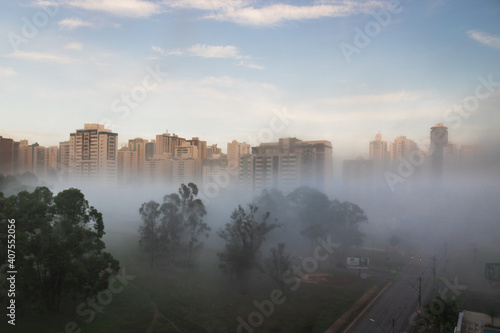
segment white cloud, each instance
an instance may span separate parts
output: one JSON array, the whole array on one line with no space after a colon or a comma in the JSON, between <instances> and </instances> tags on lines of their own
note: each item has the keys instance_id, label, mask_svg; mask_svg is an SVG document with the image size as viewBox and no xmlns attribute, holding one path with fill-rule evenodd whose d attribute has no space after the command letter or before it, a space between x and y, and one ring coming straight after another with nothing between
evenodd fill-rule
<instances>
[{"instance_id":1,"label":"white cloud","mask_svg":"<svg viewBox=\"0 0 500 333\"><path fill-rule=\"evenodd\" d=\"M229 58L240 59L244 57L239 53L238 47L233 46L216 46L201 44L196 44L185 50L188 54L192 56L197 56L207 58Z\"/></svg>"},{"instance_id":2,"label":"white cloud","mask_svg":"<svg viewBox=\"0 0 500 333\"><path fill-rule=\"evenodd\" d=\"M221 21L228 21L243 25L266 26L271 26L280 24L285 21L298 20L317 19L327 17L344 17L362 13L366 13L375 8L384 6L379 1L372 1L365 3L355 3L347 1L341 1L331 5L326 5L322 4L309 6L299 6L284 4L276 4L260 8L257 8L249 6L210 14L205 17Z\"/></svg>"},{"instance_id":3,"label":"white cloud","mask_svg":"<svg viewBox=\"0 0 500 333\"><path fill-rule=\"evenodd\" d=\"M12 68L6 67L0 67L0 78L6 78L14 76L17 74Z\"/></svg>"},{"instance_id":4,"label":"white cloud","mask_svg":"<svg viewBox=\"0 0 500 333\"><path fill-rule=\"evenodd\" d=\"M34 52L16 51L6 56L7 57L25 60L32 61L45 62L60 63L65 64L74 62L74 60L69 58L52 54L46 53Z\"/></svg>"},{"instance_id":5,"label":"white cloud","mask_svg":"<svg viewBox=\"0 0 500 333\"><path fill-rule=\"evenodd\" d=\"M59 3L57 1L47 0L37 0L35 1L28 6L37 7L55 7L59 6Z\"/></svg>"},{"instance_id":6,"label":"white cloud","mask_svg":"<svg viewBox=\"0 0 500 333\"><path fill-rule=\"evenodd\" d=\"M196 116L196 119L219 119L227 123L234 122L240 127L245 127L241 124L255 123L259 121L259 117L273 112L268 109L278 106L276 102L281 96L281 92L272 84L264 81L248 81L244 79L228 76L210 76L199 79L192 79L168 80L152 93L151 99L154 104L154 98L158 98L157 103L174 109L178 108L183 109L185 113L178 116L180 122L186 121L186 114L190 116ZM205 111L214 108L218 111L209 113ZM241 116L234 117L237 109ZM158 117L162 113L158 111Z\"/></svg>"},{"instance_id":7,"label":"white cloud","mask_svg":"<svg viewBox=\"0 0 500 333\"><path fill-rule=\"evenodd\" d=\"M205 10L212 12L204 17L205 18L231 22L243 25L266 26L271 26L280 24L286 21L295 20L317 19L325 17L342 17L371 12L373 9L387 7L387 3L380 1L324 0L310 1L315 4L307 6L299 6L280 3L267 6L257 7L253 5L257 1L245 0L164 0L163 4L171 8L179 8Z\"/></svg>"},{"instance_id":8,"label":"white cloud","mask_svg":"<svg viewBox=\"0 0 500 333\"><path fill-rule=\"evenodd\" d=\"M180 56L184 55L184 52L180 49L176 49L171 51L170 52L169 50L168 55L173 55Z\"/></svg>"},{"instance_id":9,"label":"white cloud","mask_svg":"<svg viewBox=\"0 0 500 333\"><path fill-rule=\"evenodd\" d=\"M131 17L138 18L151 16L160 12L160 6L154 2L138 0L71 0L66 2L67 5L87 10L96 11L100 11L112 14L116 16L125 17Z\"/></svg>"},{"instance_id":10,"label":"white cloud","mask_svg":"<svg viewBox=\"0 0 500 333\"><path fill-rule=\"evenodd\" d=\"M152 46L151 49L156 52L160 54L161 55L165 55L165 51L160 47L156 46Z\"/></svg>"},{"instance_id":11,"label":"white cloud","mask_svg":"<svg viewBox=\"0 0 500 333\"><path fill-rule=\"evenodd\" d=\"M69 30L82 27L91 27L94 25L90 22L81 20L82 19L76 18L70 18L62 20L57 24L63 28Z\"/></svg>"},{"instance_id":12,"label":"white cloud","mask_svg":"<svg viewBox=\"0 0 500 333\"><path fill-rule=\"evenodd\" d=\"M76 50L81 50L83 49L83 45L81 43L75 42L70 42L64 46L65 49Z\"/></svg>"},{"instance_id":13,"label":"white cloud","mask_svg":"<svg viewBox=\"0 0 500 333\"><path fill-rule=\"evenodd\" d=\"M335 98L326 99L325 102L326 104L335 105L368 105L385 104L406 102L410 102L415 101L419 99L424 95L420 92L410 92L402 91L395 93L380 94L364 95L358 95Z\"/></svg>"},{"instance_id":14,"label":"white cloud","mask_svg":"<svg viewBox=\"0 0 500 333\"><path fill-rule=\"evenodd\" d=\"M500 37L489 35L483 32L475 30L470 30L466 32L468 33L467 34L470 38L475 40L487 46L492 47L498 49L500 49Z\"/></svg>"},{"instance_id":15,"label":"white cloud","mask_svg":"<svg viewBox=\"0 0 500 333\"><path fill-rule=\"evenodd\" d=\"M232 45L224 46L219 46L200 44L196 44L186 49L177 49L170 51L167 53L159 47L153 45L152 49L162 55L191 56L206 58L236 59L241 60L236 64L239 66L243 66L248 68L257 69L264 69L264 67L257 64L250 60L252 57L242 55L237 47Z\"/></svg>"},{"instance_id":16,"label":"white cloud","mask_svg":"<svg viewBox=\"0 0 500 333\"><path fill-rule=\"evenodd\" d=\"M242 7L248 5L251 1L239 0L165 0L163 3L168 6L174 8L185 8L205 10L228 10Z\"/></svg>"},{"instance_id":17,"label":"white cloud","mask_svg":"<svg viewBox=\"0 0 500 333\"><path fill-rule=\"evenodd\" d=\"M238 65L241 66L250 68L254 69L258 69L260 70L264 69L264 67L256 64L252 62L243 60L241 60Z\"/></svg>"},{"instance_id":18,"label":"white cloud","mask_svg":"<svg viewBox=\"0 0 500 333\"><path fill-rule=\"evenodd\" d=\"M274 85L267 82L254 82L228 76L210 76L202 79L196 82L197 85L206 87L229 88L233 89L240 88L244 88L241 90L245 90L250 88L263 92L277 92L278 90Z\"/></svg>"}]
</instances>

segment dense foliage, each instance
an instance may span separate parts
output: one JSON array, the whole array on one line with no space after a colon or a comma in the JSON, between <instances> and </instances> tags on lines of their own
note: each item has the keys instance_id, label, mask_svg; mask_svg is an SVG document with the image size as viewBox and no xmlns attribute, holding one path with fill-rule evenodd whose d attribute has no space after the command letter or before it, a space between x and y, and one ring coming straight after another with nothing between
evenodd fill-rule
<instances>
[{"instance_id":1,"label":"dense foliage","mask_svg":"<svg viewBox=\"0 0 500 333\"><path fill-rule=\"evenodd\" d=\"M17 279L16 300L22 300L21 304L31 304L38 309L44 306L47 311L57 313L63 296L69 296L75 299L83 299L94 295L108 287L108 280L111 275L119 270L119 262L104 250L106 246L102 240L104 229L102 214L89 204L80 190L73 188L60 192L54 197L52 192L46 187L38 187L31 193L24 191L6 198L0 192L0 221L2 230L7 230L6 224L15 219L15 261L9 261L6 252L2 252L2 272L7 265L13 265L22 279ZM7 248L8 238L1 238L1 248Z\"/></svg>"},{"instance_id":2,"label":"dense foliage","mask_svg":"<svg viewBox=\"0 0 500 333\"><path fill-rule=\"evenodd\" d=\"M189 183L188 185L182 184L177 193L172 193L164 196L164 201L162 205L154 201L150 201L142 205L139 211L143 222L139 229L141 237L139 242L149 254L150 262L152 268L156 257L161 256L168 256L174 260L179 250L187 252L187 262L190 263L192 255L194 249L202 244L199 239L200 236L208 237L209 227L202 219L206 214L205 206L202 201L197 197L198 193L198 187L193 183Z\"/></svg>"},{"instance_id":3,"label":"dense foliage","mask_svg":"<svg viewBox=\"0 0 500 333\"><path fill-rule=\"evenodd\" d=\"M258 207L254 205L249 205L248 212L241 206L234 210L231 216L231 221L218 231L218 235L226 242L224 250L218 254L221 263L219 267L230 274L232 278L234 276L240 280L243 278L246 272L255 268L261 268L260 257L260 249L268 232L280 226L274 223L270 224L268 222L270 212L263 214L259 221L257 217Z\"/></svg>"}]
</instances>

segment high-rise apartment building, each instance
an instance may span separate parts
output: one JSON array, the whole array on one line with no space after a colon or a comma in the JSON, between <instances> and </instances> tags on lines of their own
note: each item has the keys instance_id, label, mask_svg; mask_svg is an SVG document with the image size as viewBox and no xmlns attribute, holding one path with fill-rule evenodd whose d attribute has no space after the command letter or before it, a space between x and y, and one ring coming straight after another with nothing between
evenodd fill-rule
<instances>
[{"instance_id":1,"label":"high-rise apartment building","mask_svg":"<svg viewBox=\"0 0 500 333\"><path fill-rule=\"evenodd\" d=\"M416 143L412 140L405 137L407 136L400 136L395 139L395 141L390 144L390 158L393 162L397 161L400 157L407 158L409 157L410 153L418 148Z\"/></svg>"},{"instance_id":2,"label":"high-rise apartment building","mask_svg":"<svg viewBox=\"0 0 500 333\"><path fill-rule=\"evenodd\" d=\"M382 140L382 134L378 133L375 137L375 141L370 141L369 150L369 158L372 160L379 161L385 161L388 155L387 142Z\"/></svg>"},{"instance_id":3,"label":"high-rise apartment building","mask_svg":"<svg viewBox=\"0 0 500 333\"><path fill-rule=\"evenodd\" d=\"M79 129L74 133L70 133L70 165L71 177L82 180L86 179L103 181L106 184L115 184L117 179L117 156L118 134L104 128L104 125L96 124L85 124L83 129Z\"/></svg>"},{"instance_id":4,"label":"high-rise apartment building","mask_svg":"<svg viewBox=\"0 0 500 333\"><path fill-rule=\"evenodd\" d=\"M172 185L176 187L180 186L182 183L187 184L190 182L192 182L199 185L201 178L199 175L200 165L200 160L192 158L176 158L178 157L172 159Z\"/></svg>"},{"instance_id":5,"label":"high-rise apartment building","mask_svg":"<svg viewBox=\"0 0 500 333\"><path fill-rule=\"evenodd\" d=\"M47 171L53 172L58 170L58 154L59 150L57 146L51 146L47 148Z\"/></svg>"},{"instance_id":6,"label":"high-rise apartment building","mask_svg":"<svg viewBox=\"0 0 500 333\"><path fill-rule=\"evenodd\" d=\"M46 148L38 145L38 143L34 143L36 144L30 145L30 152L32 156L32 167L31 172L35 174L40 179L46 178L47 166L48 156Z\"/></svg>"},{"instance_id":7,"label":"high-rise apartment building","mask_svg":"<svg viewBox=\"0 0 500 333\"><path fill-rule=\"evenodd\" d=\"M156 185L170 185L172 180L172 158L165 154L163 155L156 155L152 158L147 160L145 164L146 167L145 172L145 177L144 179L147 184Z\"/></svg>"},{"instance_id":8,"label":"high-rise apartment building","mask_svg":"<svg viewBox=\"0 0 500 333\"><path fill-rule=\"evenodd\" d=\"M217 144L210 145L212 146L207 147L207 153L206 158L213 158L217 159L222 157L222 149L217 147Z\"/></svg>"},{"instance_id":9,"label":"high-rise apartment building","mask_svg":"<svg viewBox=\"0 0 500 333\"><path fill-rule=\"evenodd\" d=\"M62 179L63 180L67 180L71 173L70 166L70 143L69 141L59 142L58 159L58 166L59 174Z\"/></svg>"},{"instance_id":10,"label":"high-rise apartment building","mask_svg":"<svg viewBox=\"0 0 500 333\"><path fill-rule=\"evenodd\" d=\"M247 154L240 157L238 176L238 186L240 193L241 200L242 199L250 200L253 195L254 191L254 160L252 154Z\"/></svg>"},{"instance_id":11,"label":"high-rise apartment building","mask_svg":"<svg viewBox=\"0 0 500 333\"><path fill-rule=\"evenodd\" d=\"M281 138L279 142L271 143L262 143L256 147L252 147L252 155L245 155L240 158L240 170L239 174L240 188L248 189L250 186L253 193L258 195L263 189L270 188L276 188L285 192L289 192L302 185L312 186L322 188L331 180L332 168L332 147L330 141L302 141L295 138Z\"/></svg>"},{"instance_id":12,"label":"high-rise apartment building","mask_svg":"<svg viewBox=\"0 0 500 333\"><path fill-rule=\"evenodd\" d=\"M14 143L13 139L4 138L0 135L0 173L4 175L10 175L14 173Z\"/></svg>"},{"instance_id":13,"label":"high-rise apartment building","mask_svg":"<svg viewBox=\"0 0 500 333\"><path fill-rule=\"evenodd\" d=\"M373 161L373 165L374 171L377 175L381 175L386 169L389 158L388 150L388 146L386 141L382 140L382 136L379 132L375 137L375 141L370 141L369 148L369 159Z\"/></svg>"},{"instance_id":14,"label":"high-rise apartment building","mask_svg":"<svg viewBox=\"0 0 500 333\"><path fill-rule=\"evenodd\" d=\"M187 140L179 137L174 133L170 135L167 130L166 133L160 135L156 135L155 146L155 155L171 154L171 156L175 156L175 147L183 144Z\"/></svg>"},{"instance_id":15,"label":"high-rise apartment building","mask_svg":"<svg viewBox=\"0 0 500 333\"><path fill-rule=\"evenodd\" d=\"M155 140L151 140L151 142L147 142L145 146L145 155L146 160L149 160L153 158L155 154Z\"/></svg>"},{"instance_id":16,"label":"high-rise apartment building","mask_svg":"<svg viewBox=\"0 0 500 333\"><path fill-rule=\"evenodd\" d=\"M212 182L223 183L231 181L227 179L228 174L225 170L227 166L227 159L219 158L208 158L203 161L202 172L202 184L204 185Z\"/></svg>"},{"instance_id":17,"label":"high-rise apartment building","mask_svg":"<svg viewBox=\"0 0 500 333\"><path fill-rule=\"evenodd\" d=\"M448 128L441 123L437 124L431 128L430 137L430 149L429 154L430 158L431 175L440 179L443 175L445 149L448 145Z\"/></svg>"},{"instance_id":18,"label":"high-rise apartment building","mask_svg":"<svg viewBox=\"0 0 500 333\"><path fill-rule=\"evenodd\" d=\"M238 170L240 165L240 158L245 155L250 154L251 154L251 146L245 142L241 143L240 143L235 140L231 141L233 142L227 144L227 152L228 168L232 168L236 170Z\"/></svg>"},{"instance_id":19,"label":"high-rise apartment building","mask_svg":"<svg viewBox=\"0 0 500 333\"><path fill-rule=\"evenodd\" d=\"M27 140L20 140L18 147L17 146L18 151L17 156L18 154L17 165L17 172L18 174L22 174L26 172L32 172L32 155L29 150L29 145Z\"/></svg>"},{"instance_id":20,"label":"high-rise apartment building","mask_svg":"<svg viewBox=\"0 0 500 333\"><path fill-rule=\"evenodd\" d=\"M119 184L136 184L139 180L139 150L133 150L128 147L123 147L118 150L117 155L117 179ZM143 168L145 171L145 166Z\"/></svg>"},{"instance_id":21,"label":"high-rise apartment building","mask_svg":"<svg viewBox=\"0 0 500 333\"><path fill-rule=\"evenodd\" d=\"M193 157L195 158L201 161L202 161L206 158L207 154L207 142L205 141L201 141L198 137L194 137L190 140L186 140L192 146L197 148L197 156Z\"/></svg>"},{"instance_id":22,"label":"high-rise apartment building","mask_svg":"<svg viewBox=\"0 0 500 333\"><path fill-rule=\"evenodd\" d=\"M178 186L183 183L187 183L191 182L198 183L202 178L201 170L202 160L200 157L206 155L206 141L204 146L199 140L196 143L191 140L183 142L181 145L175 147L175 156L172 160L172 183L174 186ZM205 154L200 154L200 148L205 150Z\"/></svg>"},{"instance_id":23,"label":"high-rise apartment building","mask_svg":"<svg viewBox=\"0 0 500 333\"><path fill-rule=\"evenodd\" d=\"M197 146L192 145L188 142L184 142L184 143L180 145L175 147L175 152L174 156L177 158L183 158L185 159L190 158L195 159L199 159L199 150Z\"/></svg>"},{"instance_id":24,"label":"high-rise apartment building","mask_svg":"<svg viewBox=\"0 0 500 333\"><path fill-rule=\"evenodd\" d=\"M374 177L374 160L367 160L360 157L352 160L343 160L343 180L350 182L357 182L369 180Z\"/></svg>"},{"instance_id":25,"label":"high-rise apartment building","mask_svg":"<svg viewBox=\"0 0 500 333\"><path fill-rule=\"evenodd\" d=\"M146 144L148 143L148 139L136 138L134 139L130 139L128 142L128 149L131 151L136 151L137 153L137 164L138 176L141 177L145 168L146 154Z\"/></svg>"},{"instance_id":26,"label":"high-rise apartment building","mask_svg":"<svg viewBox=\"0 0 500 333\"><path fill-rule=\"evenodd\" d=\"M118 172L118 182L122 184L136 184L142 181L146 176L146 166L147 156L150 160L154 156L150 145L148 154L148 140L140 138L136 138L128 140L128 146L118 150L118 164L117 168Z\"/></svg>"}]
</instances>

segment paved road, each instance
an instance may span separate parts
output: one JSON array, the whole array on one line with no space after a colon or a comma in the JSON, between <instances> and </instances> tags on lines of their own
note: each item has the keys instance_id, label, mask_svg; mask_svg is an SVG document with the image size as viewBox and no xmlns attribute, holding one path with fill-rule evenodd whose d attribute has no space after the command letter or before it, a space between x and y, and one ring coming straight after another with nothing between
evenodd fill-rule
<instances>
[{"instance_id":1,"label":"paved road","mask_svg":"<svg viewBox=\"0 0 500 333\"><path fill-rule=\"evenodd\" d=\"M410 317L415 313L418 308L418 290L419 284L418 277L422 277L422 304L424 305L431 299L432 281L432 269L427 262L421 262L417 259L413 259L395 276L392 279L392 284L359 318L354 324L343 332L350 333L387 333L392 332L392 322L394 318L394 333L411 332Z\"/></svg>"}]
</instances>

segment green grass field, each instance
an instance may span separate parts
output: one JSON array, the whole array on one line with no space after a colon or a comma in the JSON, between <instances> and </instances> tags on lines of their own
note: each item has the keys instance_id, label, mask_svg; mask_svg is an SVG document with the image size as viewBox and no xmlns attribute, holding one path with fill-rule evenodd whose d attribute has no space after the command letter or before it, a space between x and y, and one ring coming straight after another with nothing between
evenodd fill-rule
<instances>
[{"instance_id":1,"label":"green grass field","mask_svg":"<svg viewBox=\"0 0 500 333\"><path fill-rule=\"evenodd\" d=\"M238 283L231 280L219 270L217 264L216 249L205 248L199 257L195 266L187 267L171 264L152 270L148 267L146 254L138 249L136 235L107 235L108 249L119 260L127 275L135 277L121 292L113 294L107 305L103 306L101 314L87 305L83 308L88 311L82 316L77 313L78 302L65 301L58 315L43 315L17 318L16 332L79 332L83 333L134 332L196 332L200 333L237 332L238 318L248 321L250 313L254 313L254 321L259 319L254 301L261 303L270 299L271 290L278 288L267 275L255 274L247 284L248 293L242 294ZM359 280L356 272L343 269L327 272L333 275L334 281L341 281L340 285L331 284L315 284L302 282L295 292L287 290L283 304L275 305L269 316L262 316L263 322L259 328L254 328L252 332L323 332L346 311L372 286L377 283L377 279ZM91 318L90 312L95 312L95 318ZM248 333L244 328L241 332Z\"/></svg>"}]
</instances>

